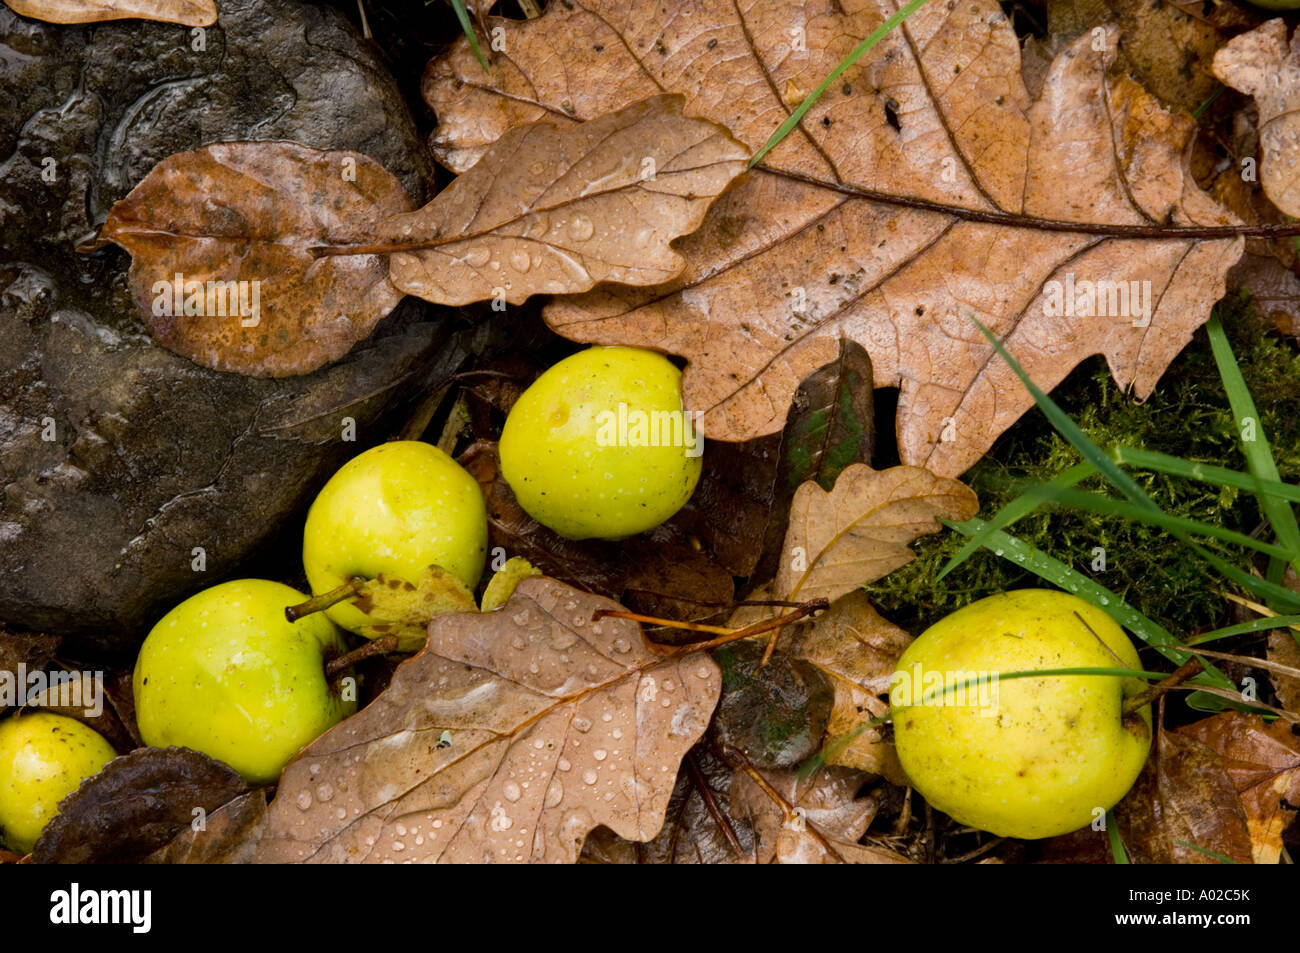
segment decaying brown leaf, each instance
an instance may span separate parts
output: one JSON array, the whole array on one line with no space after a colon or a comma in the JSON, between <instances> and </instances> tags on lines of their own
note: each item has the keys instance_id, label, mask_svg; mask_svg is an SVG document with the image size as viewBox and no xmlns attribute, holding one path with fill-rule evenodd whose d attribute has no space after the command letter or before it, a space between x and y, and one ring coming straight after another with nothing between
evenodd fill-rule
<instances>
[{"instance_id":1,"label":"decaying brown leaf","mask_svg":"<svg viewBox=\"0 0 1300 953\"><path fill-rule=\"evenodd\" d=\"M207 815L202 826L192 823L161 848L144 858L143 863L158 864L238 864L250 862L265 825L267 809L266 788L259 788L241 795Z\"/></svg>"},{"instance_id":2,"label":"decaying brown leaf","mask_svg":"<svg viewBox=\"0 0 1300 953\"><path fill-rule=\"evenodd\" d=\"M388 281L385 255L316 256L316 247L364 243L379 219L410 209L410 201L397 178L363 154L341 151L325 152L286 142L247 142L212 145L163 159L110 213L100 236L131 252L130 287L152 334L159 343L206 367L271 378L305 373L342 356L396 306L402 295Z\"/></svg>"},{"instance_id":3,"label":"decaying brown leaf","mask_svg":"<svg viewBox=\"0 0 1300 953\"><path fill-rule=\"evenodd\" d=\"M1287 722L1280 720L1268 725L1261 717L1235 712L1224 712L1180 729L1180 733L1203 743L1220 755L1243 807L1255 863L1276 864L1280 855L1283 831L1295 820L1300 804L1300 740Z\"/></svg>"},{"instance_id":4,"label":"decaying brown leaf","mask_svg":"<svg viewBox=\"0 0 1300 953\"><path fill-rule=\"evenodd\" d=\"M1297 642L1296 633L1290 629L1280 629L1269 632L1267 644L1267 656L1269 661L1300 671L1300 646ZM1272 671L1269 675L1282 707L1293 713L1300 713L1300 677Z\"/></svg>"},{"instance_id":5,"label":"decaying brown leaf","mask_svg":"<svg viewBox=\"0 0 1300 953\"><path fill-rule=\"evenodd\" d=\"M832 602L856 588L880 578L915 558L908 544L919 536L940 530L939 518L967 520L979 510L976 496L967 486L918 467L903 466L877 471L862 463L845 468L829 493L810 481L800 487L793 500L782 560L772 589L777 598L801 601L824 598Z\"/></svg>"},{"instance_id":6,"label":"decaying brown leaf","mask_svg":"<svg viewBox=\"0 0 1300 953\"><path fill-rule=\"evenodd\" d=\"M898 430L902 461L951 476L971 465L1033 401L976 329L972 316L991 328L1043 388L1053 387L1087 356L1104 353L1118 383L1144 397L1222 293L1224 273L1241 253L1241 239L1140 238L1114 234L1115 228L1234 224L1235 220L1198 189L1186 167L1184 146L1195 127L1189 115L1172 115L1131 79L1108 75L1118 40L1113 30L1080 38L1054 59L1033 102L1021 81L1019 40L994 0L924 5L845 74L741 186L716 203L699 231L677 245L689 262L681 278L652 290L608 288L550 304L545 315L555 329L576 340L647 345L686 357L685 396L708 437L737 441L779 430L801 378L834 358L841 337L860 341L872 355L876 386L900 386ZM430 66L423 88L441 123L433 143L441 160L464 170L511 127L543 117L586 119L666 89L687 95L686 113L721 121L752 150L760 147L796 105L896 8L876 2L846 9L834 0L704 0L649 8L610 0L574 0L526 22L489 18L502 31L511 56L486 78L464 42ZM1043 220L1082 223L1083 231L1045 230ZM1138 291L1123 308L1119 289Z\"/></svg>"},{"instance_id":7,"label":"decaying brown leaf","mask_svg":"<svg viewBox=\"0 0 1300 953\"><path fill-rule=\"evenodd\" d=\"M194 27L212 26L217 20L216 0L4 0L5 4L21 16L57 24L74 24L98 22L121 19L140 19L179 24Z\"/></svg>"},{"instance_id":8,"label":"decaying brown leaf","mask_svg":"<svg viewBox=\"0 0 1300 953\"><path fill-rule=\"evenodd\" d=\"M1295 107L1300 95L1300 32L1295 33L1288 48L1286 22L1279 17L1230 41L1214 55L1214 72L1223 83L1254 97L1259 113L1259 177L1266 194L1279 209L1288 215L1300 217L1300 114Z\"/></svg>"},{"instance_id":9,"label":"decaying brown leaf","mask_svg":"<svg viewBox=\"0 0 1300 953\"><path fill-rule=\"evenodd\" d=\"M565 294L586 291L603 281L642 285L662 283L678 275L686 264L668 243L698 227L711 203L744 171L749 152L718 123L682 117L683 97L662 94L580 124L540 121L509 130L480 160L420 210L385 222L382 231L396 243L418 243L420 250L392 254L392 282L403 291L441 304L456 305L497 297L516 304L537 293Z\"/></svg>"},{"instance_id":10,"label":"decaying brown leaf","mask_svg":"<svg viewBox=\"0 0 1300 953\"><path fill-rule=\"evenodd\" d=\"M184 747L142 748L112 761L60 804L60 812L43 831L32 852L36 863L133 863L160 848L207 811L213 811L248 789L239 774L223 763Z\"/></svg>"},{"instance_id":11,"label":"decaying brown leaf","mask_svg":"<svg viewBox=\"0 0 1300 953\"><path fill-rule=\"evenodd\" d=\"M594 829L584 844L581 860L586 863L635 864L675 863L680 864L724 864L751 863L755 860L753 828L747 820L733 818L728 811L733 769L704 745L697 745L686 757L667 809L665 824L656 837L645 843L624 840L603 826Z\"/></svg>"},{"instance_id":12,"label":"decaying brown leaf","mask_svg":"<svg viewBox=\"0 0 1300 953\"><path fill-rule=\"evenodd\" d=\"M1239 863L1251 862L1250 838L1245 817L1222 759L1209 747L1192 737L1161 729L1153 751L1135 785L1115 809L1115 815L1128 856L1133 863L1181 863L1212 864L1218 861L1204 851L1219 853Z\"/></svg>"},{"instance_id":13,"label":"decaying brown leaf","mask_svg":"<svg viewBox=\"0 0 1300 953\"><path fill-rule=\"evenodd\" d=\"M439 614L478 611L478 604L473 594L458 577L436 566L428 566L417 580L409 581L385 572L366 582L353 600L353 605L374 620L373 624L364 626L358 631L367 638L376 639L391 635L397 638L397 650L405 652L415 651L425 643L428 623Z\"/></svg>"},{"instance_id":14,"label":"decaying brown leaf","mask_svg":"<svg viewBox=\"0 0 1300 953\"><path fill-rule=\"evenodd\" d=\"M829 610L797 630L788 651L817 665L829 678L834 690L834 701L826 736L832 740L848 735L865 721L884 715L888 710L889 683L899 658L911 640L910 634L879 616L862 590L856 590L834 602ZM884 741L880 728L863 731L844 747L828 757L828 763L878 774L901 786L907 783L893 745Z\"/></svg>"},{"instance_id":15,"label":"decaying brown leaf","mask_svg":"<svg viewBox=\"0 0 1300 953\"><path fill-rule=\"evenodd\" d=\"M858 844L875 816L877 805L873 797L856 795L869 776L853 770L823 767L806 780L800 780L796 771L763 772L764 787L745 770L736 771L731 787L731 811L734 817L752 822L757 840L757 862L763 863L797 864L846 863L879 864L908 863L907 859L890 850Z\"/></svg>"},{"instance_id":16,"label":"decaying brown leaf","mask_svg":"<svg viewBox=\"0 0 1300 953\"><path fill-rule=\"evenodd\" d=\"M386 691L373 703L314 742L285 769L256 858L264 862L496 861L573 862L589 830L603 824L625 839L646 841L658 834L682 757L703 733L720 693L720 676L712 661L698 652L669 660L646 649L638 624L612 617L592 622L593 612L619 606L545 577L526 578L499 613L439 616L432 622L425 650L399 667Z\"/></svg>"}]
</instances>

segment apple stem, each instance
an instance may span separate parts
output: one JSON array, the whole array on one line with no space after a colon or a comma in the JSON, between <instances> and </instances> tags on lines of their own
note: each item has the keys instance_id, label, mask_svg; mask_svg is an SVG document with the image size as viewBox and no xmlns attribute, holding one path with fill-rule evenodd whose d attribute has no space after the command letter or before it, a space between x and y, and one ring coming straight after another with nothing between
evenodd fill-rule
<instances>
[{"instance_id":1,"label":"apple stem","mask_svg":"<svg viewBox=\"0 0 1300 953\"><path fill-rule=\"evenodd\" d=\"M1200 658L1191 658L1163 680L1147 688L1133 697L1125 704L1123 712L1126 716L1137 712L1172 689L1198 674L1204 669Z\"/></svg>"},{"instance_id":2,"label":"apple stem","mask_svg":"<svg viewBox=\"0 0 1300 953\"><path fill-rule=\"evenodd\" d=\"M363 577L357 576L351 578L343 584L322 594L316 595L297 605L286 607L285 616L291 622L295 622L309 614L324 610L357 594L366 581Z\"/></svg>"},{"instance_id":3,"label":"apple stem","mask_svg":"<svg viewBox=\"0 0 1300 953\"><path fill-rule=\"evenodd\" d=\"M398 640L396 636L385 636L369 642L349 652L332 659L326 663L325 672L327 681L332 682L357 663L368 658L388 654L397 650L398 646Z\"/></svg>"}]
</instances>

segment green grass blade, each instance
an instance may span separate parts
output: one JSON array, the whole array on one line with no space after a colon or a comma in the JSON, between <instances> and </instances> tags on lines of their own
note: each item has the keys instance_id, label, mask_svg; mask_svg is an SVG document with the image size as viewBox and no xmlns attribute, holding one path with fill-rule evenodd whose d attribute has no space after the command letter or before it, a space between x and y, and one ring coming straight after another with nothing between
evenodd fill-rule
<instances>
[{"instance_id":1,"label":"green grass blade","mask_svg":"<svg viewBox=\"0 0 1300 953\"><path fill-rule=\"evenodd\" d=\"M1008 526L1031 513L1039 506L1041 501L1032 497L1032 490L1018 496L1009 502L990 519L983 526L942 568L935 578L937 582L968 559L970 555L981 548L992 533ZM1055 476L1045 485L1055 488L1069 488L1095 473L1096 469L1087 462L1076 465Z\"/></svg>"},{"instance_id":2,"label":"green grass blade","mask_svg":"<svg viewBox=\"0 0 1300 953\"><path fill-rule=\"evenodd\" d=\"M803 117L837 79L893 30L919 9L928 0L911 0L901 8L862 41L803 101L781 125L767 142L750 160L749 167L756 165L796 127Z\"/></svg>"},{"instance_id":3,"label":"green grass blade","mask_svg":"<svg viewBox=\"0 0 1300 953\"><path fill-rule=\"evenodd\" d=\"M1239 864L1239 862L1219 852L1182 840L1177 840L1174 842L1183 847L1212 858L1223 864Z\"/></svg>"},{"instance_id":4,"label":"green grass blade","mask_svg":"<svg viewBox=\"0 0 1300 953\"><path fill-rule=\"evenodd\" d=\"M1152 451L1121 446L1114 449L1111 455L1116 462L1122 464L1216 485L1225 485L1255 493L1259 490L1291 502L1300 502L1300 485L1270 480L1258 480L1249 474L1219 466L1189 461L1179 457Z\"/></svg>"},{"instance_id":5,"label":"green grass blade","mask_svg":"<svg viewBox=\"0 0 1300 953\"><path fill-rule=\"evenodd\" d=\"M1116 865L1128 865L1130 862L1120 836L1112 809L1105 814L1107 834L1113 861Z\"/></svg>"},{"instance_id":6,"label":"green grass blade","mask_svg":"<svg viewBox=\"0 0 1300 953\"><path fill-rule=\"evenodd\" d=\"M1246 384L1218 316L1213 313L1206 325L1213 355L1239 429L1238 438L1247 461L1249 472L1258 480L1280 482L1280 476L1252 396ZM1300 527L1290 503L1267 492L1261 484L1255 489L1260 505L1279 542L1291 555L1290 564L1300 573ZM1275 583L1281 582L1285 561L1276 561L1270 566L1269 579ZM1242 434L1248 420L1253 424L1253 439L1246 439Z\"/></svg>"},{"instance_id":7,"label":"green grass blade","mask_svg":"<svg viewBox=\"0 0 1300 953\"><path fill-rule=\"evenodd\" d=\"M1264 617L1195 635L1185 640L1185 644L1191 646L1232 636L1287 627L1300 624L1300 614Z\"/></svg>"},{"instance_id":8,"label":"green grass blade","mask_svg":"<svg viewBox=\"0 0 1300 953\"><path fill-rule=\"evenodd\" d=\"M1131 502L1154 512L1162 512L1156 503L1107 454L1103 452L1059 406L1031 380L1025 371L997 338L980 321L971 317L981 332L1027 388L1042 411L1061 434L1074 447L1117 489ZM1258 579L1225 561L1179 531L1170 531L1173 536L1221 573L1245 588L1288 607L1300 609L1300 597L1273 582Z\"/></svg>"},{"instance_id":9,"label":"green grass blade","mask_svg":"<svg viewBox=\"0 0 1300 953\"><path fill-rule=\"evenodd\" d=\"M488 64L480 49L474 29L467 9L463 0L450 0L463 32L467 38L475 56L485 72L490 72Z\"/></svg>"},{"instance_id":10,"label":"green grass blade","mask_svg":"<svg viewBox=\"0 0 1300 953\"><path fill-rule=\"evenodd\" d=\"M1173 635L1130 605L1112 591L1045 553L1002 531L996 531L985 544L994 554L1010 560L1043 579L1079 596L1109 614L1115 621L1176 664L1181 664L1185 655L1185 646ZM1202 660L1206 671L1191 681L1203 679L1219 687L1235 690L1236 686L1208 660ZM975 519L962 523L946 524L970 537L981 528L981 521Z\"/></svg>"},{"instance_id":11,"label":"green grass blade","mask_svg":"<svg viewBox=\"0 0 1300 953\"><path fill-rule=\"evenodd\" d=\"M1282 547L1263 542L1250 536L1218 526L1191 519L1171 516L1160 511L1154 511L1104 495L1065 488L1058 488L1043 484L1025 494L1070 507L1104 515L1112 515L1126 520L1207 537L1254 550L1274 558L1287 559L1288 553Z\"/></svg>"}]
</instances>

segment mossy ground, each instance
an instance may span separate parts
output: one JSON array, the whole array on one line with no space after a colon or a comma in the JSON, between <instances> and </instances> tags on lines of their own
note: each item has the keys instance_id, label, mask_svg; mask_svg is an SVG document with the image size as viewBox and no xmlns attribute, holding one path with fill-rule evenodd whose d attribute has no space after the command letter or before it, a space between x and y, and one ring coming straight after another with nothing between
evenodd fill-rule
<instances>
[{"instance_id":1,"label":"mossy ground","mask_svg":"<svg viewBox=\"0 0 1300 953\"><path fill-rule=\"evenodd\" d=\"M1226 587L1220 576L1164 531L1121 519L1056 508L1039 510L1010 527L1010 532L1102 583L1178 636L1224 624L1231 607L1219 593ZM1203 329L1161 378L1153 395L1143 404L1117 388L1100 356L1083 364L1052 395L1097 445L1138 447L1241 470L1247 468L1237 440L1237 429ZM1010 562L981 550L941 581L934 581L939 570L965 541L960 534L947 530L916 542L917 560L867 588L880 611L915 634L942 616L977 599L1005 589L1048 585ZM1245 300L1218 308L1284 481L1300 478L1300 350L1265 326ZM983 461L962 477L981 498L981 517L987 518L1030 485L1047 480L1081 459L1035 408L998 440ZM1129 471L1166 512L1250 533L1261 530L1260 510L1251 494L1138 470ZM1106 571L1093 571L1094 548L1105 549ZM1092 478L1081 489L1108 491L1101 478ZM1245 566L1246 555L1217 547L1237 564Z\"/></svg>"}]
</instances>

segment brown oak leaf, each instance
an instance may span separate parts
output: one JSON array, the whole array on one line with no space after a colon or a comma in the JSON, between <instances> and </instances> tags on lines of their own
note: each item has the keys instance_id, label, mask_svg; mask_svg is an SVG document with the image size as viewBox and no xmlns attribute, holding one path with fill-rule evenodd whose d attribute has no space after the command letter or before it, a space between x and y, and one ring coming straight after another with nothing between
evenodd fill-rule
<instances>
[{"instance_id":1,"label":"brown oak leaf","mask_svg":"<svg viewBox=\"0 0 1300 953\"><path fill-rule=\"evenodd\" d=\"M264 862L337 862L426 861L573 862L590 830L603 824L625 839L646 841L659 832L682 758L704 731L720 693L720 676L714 663L700 652L669 659L646 648L638 624L615 617L592 621L596 609L618 609L618 604L541 576L523 580L508 603L497 613L442 615L432 621L425 650L401 666L379 699L314 742L285 768L255 859Z\"/></svg>"},{"instance_id":2,"label":"brown oak leaf","mask_svg":"<svg viewBox=\"0 0 1300 953\"><path fill-rule=\"evenodd\" d=\"M98 22L121 19L139 19L179 24L194 27L206 27L216 23L218 11L215 0L4 0L5 4L21 16L58 24L74 24Z\"/></svg>"},{"instance_id":3,"label":"brown oak leaf","mask_svg":"<svg viewBox=\"0 0 1300 953\"><path fill-rule=\"evenodd\" d=\"M843 470L829 493L813 482L804 483L794 495L781 563L772 590L778 599L806 601L823 597L832 602L858 587L878 579L915 558L908 544L918 536L940 530L939 517L962 521L974 517L979 505L974 492L959 482L918 467L902 466L877 471L865 464L855 464Z\"/></svg>"},{"instance_id":4,"label":"brown oak leaf","mask_svg":"<svg viewBox=\"0 0 1300 953\"><path fill-rule=\"evenodd\" d=\"M391 278L399 289L440 304L459 305L495 297L517 304L536 293L576 293L605 281L642 285L665 282L681 272L685 263L668 243L698 227L709 206L745 169L748 151L717 123L683 117L681 96L664 95L650 98L575 126L542 121L514 128L500 138L486 155L420 210L386 221L381 231L396 243L419 243L420 250L392 254Z\"/></svg>"},{"instance_id":5,"label":"brown oak leaf","mask_svg":"<svg viewBox=\"0 0 1300 953\"><path fill-rule=\"evenodd\" d=\"M1295 107L1300 94L1300 30L1293 36L1288 47L1286 22L1279 17L1230 41L1215 54L1213 66L1215 75L1225 84L1254 97L1259 111L1259 176L1266 194L1279 209L1288 215L1300 217L1300 114Z\"/></svg>"},{"instance_id":6,"label":"brown oak leaf","mask_svg":"<svg viewBox=\"0 0 1300 953\"><path fill-rule=\"evenodd\" d=\"M1268 724L1259 716L1233 712L1225 712L1179 729L1180 733L1203 743L1220 755L1243 806L1255 863L1276 864L1281 853L1283 832L1295 819L1300 806L1300 741L1288 722L1281 720Z\"/></svg>"},{"instance_id":7,"label":"brown oak leaf","mask_svg":"<svg viewBox=\"0 0 1300 953\"><path fill-rule=\"evenodd\" d=\"M876 387L899 386L899 450L902 461L949 476L966 470L1033 401L976 329L972 316L994 330L1040 385L1050 390L1087 356L1104 354L1118 383L1144 397L1223 292L1223 275L1241 253L1242 240L1123 234L1125 228L1232 225L1237 221L1198 189L1187 168L1184 147L1196 127L1189 114L1171 114L1130 78L1109 75L1119 39L1114 29L1082 36L1054 58L1033 101L1022 80L1019 42L1007 17L993 0L924 5L845 73L739 187L715 203L700 230L677 244L689 263L681 278L646 291L610 287L548 305L547 321L575 340L646 345L686 357L685 396L708 437L740 441L779 430L801 378L834 358L842 336L861 342L872 356ZM510 128L546 115L561 121L585 119L668 89L687 95L686 113L722 122L751 149L758 149L789 114L898 5L881 1L844 4L834 0L700 0L652 7L609 0L572 0L526 22L489 18L508 48L486 78L464 41L429 66L423 91L440 118L434 150L453 169L465 169ZM1057 299L1097 281L1135 283L1148 308L1121 307L1118 284L1106 286L1099 318L1087 306L1054 315Z\"/></svg>"}]
</instances>

